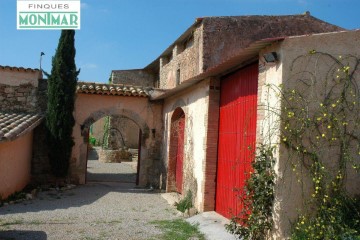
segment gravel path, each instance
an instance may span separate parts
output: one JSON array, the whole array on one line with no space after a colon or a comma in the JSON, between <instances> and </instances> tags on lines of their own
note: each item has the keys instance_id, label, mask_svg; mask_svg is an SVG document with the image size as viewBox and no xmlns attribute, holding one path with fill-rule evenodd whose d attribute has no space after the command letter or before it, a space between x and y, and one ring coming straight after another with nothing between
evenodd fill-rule
<instances>
[{"instance_id":1,"label":"gravel path","mask_svg":"<svg viewBox=\"0 0 360 240\"><path fill-rule=\"evenodd\" d=\"M113 182L132 183L136 183L136 162L109 163L102 163L96 160L88 160L87 182Z\"/></svg>"},{"instance_id":2,"label":"gravel path","mask_svg":"<svg viewBox=\"0 0 360 240\"><path fill-rule=\"evenodd\" d=\"M74 189L62 191L53 190L40 192L35 199L12 205L0 207L0 239L32 240L57 239L124 239L128 240L155 239L161 234L161 230L150 222L157 220L169 220L177 218L175 209L167 204L160 194L144 189L137 189L134 183L122 182L91 182L85 185L75 187ZM124 168L121 174L125 174L121 179L125 179L125 175L131 180L135 171L131 164L122 164ZM106 164L98 168L103 172L105 168L111 173L107 177L117 175L113 172L115 164ZM106 178L107 172L99 173L93 168L93 175L99 177L102 173Z\"/></svg>"},{"instance_id":3,"label":"gravel path","mask_svg":"<svg viewBox=\"0 0 360 240\"><path fill-rule=\"evenodd\" d=\"M87 166L87 182L109 182L135 183L136 179L136 172L137 162L133 162L111 163L102 163L98 161L98 157L97 150L94 149L89 151L88 161Z\"/></svg>"}]
</instances>

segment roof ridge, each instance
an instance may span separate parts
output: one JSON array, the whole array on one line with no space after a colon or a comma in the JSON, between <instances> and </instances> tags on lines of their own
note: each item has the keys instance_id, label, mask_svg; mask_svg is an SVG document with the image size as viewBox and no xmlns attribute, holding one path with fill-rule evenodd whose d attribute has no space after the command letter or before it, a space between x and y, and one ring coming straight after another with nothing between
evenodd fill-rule
<instances>
[{"instance_id":1,"label":"roof ridge","mask_svg":"<svg viewBox=\"0 0 360 240\"><path fill-rule=\"evenodd\" d=\"M258 17L281 17L298 16L312 16L310 12L311 11L305 11L307 12L297 14L293 14L273 15L263 15L259 14L249 15L240 15L222 16L209 16L199 17L203 19L210 18L241 18Z\"/></svg>"},{"instance_id":2,"label":"roof ridge","mask_svg":"<svg viewBox=\"0 0 360 240\"><path fill-rule=\"evenodd\" d=\"M37 68L28 68L20 67L10 66L4 65L0 65L0 69L4 69L15 70L19 71L21 70L26 71L30 71L34 72L39 71L41 70Z\"/></svg>"}]
</instances>

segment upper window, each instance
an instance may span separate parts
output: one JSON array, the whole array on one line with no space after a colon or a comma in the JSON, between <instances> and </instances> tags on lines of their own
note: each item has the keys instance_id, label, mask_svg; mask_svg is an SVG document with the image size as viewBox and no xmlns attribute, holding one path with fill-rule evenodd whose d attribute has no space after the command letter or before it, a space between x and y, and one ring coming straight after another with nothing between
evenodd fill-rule
<instances>
[{"instance_id":1,"label":"upper window","mask_svg":"<svg viewBox=\"0 0 360 240\"><path fill-rule=\"evenodd\" d=\"M185 39L183 46L184 44L184 49L186 49L192 47L194 43L194 37L192 33L186 41Z\"/></svg>"}]
</instances>

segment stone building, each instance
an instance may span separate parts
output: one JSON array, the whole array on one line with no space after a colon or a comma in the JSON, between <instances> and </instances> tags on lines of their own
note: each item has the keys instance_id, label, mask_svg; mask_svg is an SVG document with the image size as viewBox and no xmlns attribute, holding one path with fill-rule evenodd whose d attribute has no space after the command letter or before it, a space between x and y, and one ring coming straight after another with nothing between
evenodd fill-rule
<instances>
[{"instance_id":1,"label":"stone building","mask_svg":"<svg viewBox=\"0 0 360 240\"><path fill-rule=\"evenodd\" d=\"M220 92L222 77L257 61L259 48L264 47L270 43L259 43L259 47L251 45L262 39L276 38L288 36L338 31L343 29L312 17L308 14L303 15L276 16L207 17L196 19L195 23L190 27L156 59L142 70L112 71L112 80L118 84L128 85L133 80L138 85L153 86L150 101L161 100L163 105L162 110L163 119L162 156L166 170L166 178L164 186L167 191L177 191L184 194L188 189L193 192L196 209L200 211L215 210L215 195L217 182L216 178L218 155ZM238 54L245 54L241 58L247 61L233 60L234 64L220 65ZM184 141L178 141L182 133L178 133L180 119L184 117ZM181 178L182 184L177 183L176 177ZM180 154L179 149L184 149Z\"/></svg>"},{"instance_id":2,"label":"stone building","mask_svg":"<svg viewBox=\"0 0 360 240\"><path fill-rule=\"evenodd\" d=\"M275 94L268 91L269 84L299 87L302 81L291 81L294 73L304 71L313 75L319 84L313 92L304 87L300 87L304 94L321 92L323 83L326 79L326 65L308 69L310 63L314 64L313 59L297 60L311 52L325 52L331 55L348 55L359 56L360 31L348 31L315 18L306 13L302 15L272 16L209 17L199 18L157 58L143 69L113 71L110 84L80 82L77 87L77 95L74 114L75 120L73 135L75 143L70 164L69 181L79 184L86 184L86 169L90 126L105 116L120 119L119 123L112 123L119 129L121 124L127 125L124 119L135 124L138 129L138 145L139 151L137 184L177 192L183 196L190 190L193 195L193 203L198 212L215 211L228 218L242 210L237 201L239 191L243 188L254 159L254 149L260 144L270 142L275 148L276 168L277 176L275 189L274 216L275 225L272 236L277 239L283 239L289 236L290 224L297 216L296 209L301 209L303 201L309 197L310 191L300 195L301 189L296 185L294 177L287 167L290 163L287 152L280 140L282 121L270 115L267 106L280 110L277 116L282 116L281 107L284 103L276 99ZM358 185L360 181L358 173L349 170L349 180L346 184L347 190L352 194L359 194ZM38 164L44 161L39 154L34 157L33 164ZM127 132L125 126L121 133L125 140L132 134ZM303 180L307 181L308 176L304 173ZM34 173L41 176L40 170ZM273 134L269 137L269 128Z\"/></svg>"},{"instance_id":3,"label":"stone building","mask_svg":"<svg viewBox=\"0 0 360 240\"><path fill-rule=\"evenodd\" d=\"M0 184L0 198L4 199L17 191L21 191L31 181L31 173L33 146L33 141L34 129L42 122L43 118L39 102L38 88L39 82L42 77L41 71L37 69L22 68L5 66L0 66Z\"/></svg>"},{"instance_id":4,"label":"stone building","mask_svg":"<svg viewBox=\"0 0 360 240\"><path fill-rule=\"evenodd\" d=\"M163 181L154 181L169 192L174 191L184 195L190 190L193 194L195 207L199 211L216 211L229 219L240 211L242 206L238 206L236 189L242 189L245 183L246 175L251 169L255 147L260 144L266 142L266 122L269 126L266 110L260 110L264 103L279 104L276 100L267 99L264 88L270 83L282 84L289 78L294 67L288 64L299 56L307 54L310 50L314 49L332 54L354 54L359 56L358 47L360 31L342 33L344 29L319 20L307 13L303 15L279 16L204 17L196 19L195 23L188 29L155 60L143 69L126 71L113 71L111 79L118 84L130 85L132 81L138 85L154 87L150 90L150 101L162 101L162 121L163 127L161 157L166 172L159 172ZM295 220L297 215L296 208L301 209L301 202L309 196L300 197L301 190L293 186L294 178L284 167L288 165L287 156L278 138L273 140L277 150L278 175L274 214L275 226L273 234L274 238L283 239L289 235L291 221ZM353 194L359 193L354 184L360 181L359 176L352 172L348 184L349 191ZM262 55L275 52L273 63L267 63ZM273 136L279 137L280 124L277 131ZM319 69L319 74L326 69Z\"/></svg>"}]
</instances>

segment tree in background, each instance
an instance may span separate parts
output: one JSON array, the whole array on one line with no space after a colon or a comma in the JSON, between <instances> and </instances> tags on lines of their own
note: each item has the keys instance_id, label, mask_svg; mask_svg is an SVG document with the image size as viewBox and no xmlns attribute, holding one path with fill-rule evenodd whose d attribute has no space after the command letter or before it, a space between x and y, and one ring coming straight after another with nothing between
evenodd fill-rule
<instances>
[{"instance_id":1,"label":"tree in background","mask_svg":"<svg viewBox=\"0 0 360 240\"><path fill-rule=\"evenodd\" d=\"M76 52L75 45L75 30L62 30L57 49L55 55L52 60L52 69L50 75L45 73L48 77L48 99L46 119L47 133L47 141L49 145L49 158L52 171L55 176L59 178L66 177L68 173L69 165L72 149L74 142L72 136L72 132L75 121L73 115L77 77L80 72L76 70L75 57Z\"/></svg>"}]
</instances>

